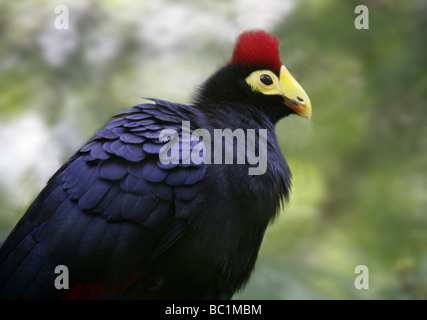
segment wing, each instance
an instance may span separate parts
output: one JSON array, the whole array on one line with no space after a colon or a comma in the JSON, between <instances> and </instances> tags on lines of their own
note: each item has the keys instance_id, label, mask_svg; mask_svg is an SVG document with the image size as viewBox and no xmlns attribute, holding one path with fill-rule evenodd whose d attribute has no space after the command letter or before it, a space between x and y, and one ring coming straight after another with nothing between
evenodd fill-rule
<instances>
[{"instance_id":1,"label":"wing","mask_svg":"<svg viewBox=\"0 0 427 320\"><path fill-rule=\"evenodd\" d=\"M62 167L49 182L8 237L0 251L0 298L12 299L55 298L59 292L55 287L55 280L58 275L54 271L57 265L65 265L69 272L70 291L74 298L109 298L123 290L133 281L138 278L145 263L170 247L185 231L189 217L195 212L201 180L207 168L202 164L162 163L158 154L167 141L158 138L163 129L176 131L179 143L174 146L181 152L184 145L181 122L188 118L187 106L179 105L155 99L155 104L140 104L120 114L103 128ZM193 148L195 141L188 145Z\"/></svg>"}]
</instances>

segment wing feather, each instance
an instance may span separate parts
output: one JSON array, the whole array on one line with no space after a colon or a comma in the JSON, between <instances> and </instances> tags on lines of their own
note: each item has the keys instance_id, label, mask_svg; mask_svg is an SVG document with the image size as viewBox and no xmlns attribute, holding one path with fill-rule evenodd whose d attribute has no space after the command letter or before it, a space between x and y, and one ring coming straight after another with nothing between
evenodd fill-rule
<instances>
[{"instance_id":1,"label":"wing feather","mask_svg":"<svg viewBox=\"0 0 427 320\"><path fill-rule=\"evenodd\" d=\"M63 264L69 268L71 285L83 288L83 282L100 281L103 285L116 286L127 279L146 263L166 250L185 233L190 208L200 189L200 184L205 172L204 165L162 164L159 160L159 151L163 144L159 139L160 131L169 127L181 133L181 121L189 117L185 106L155 99L153 103L141 104L121 113L105 126L56 173L8 237L0 251L0 298L51 298L59 295L53 284L55 278L54 267Z\"/></svg>"}]
</instances>

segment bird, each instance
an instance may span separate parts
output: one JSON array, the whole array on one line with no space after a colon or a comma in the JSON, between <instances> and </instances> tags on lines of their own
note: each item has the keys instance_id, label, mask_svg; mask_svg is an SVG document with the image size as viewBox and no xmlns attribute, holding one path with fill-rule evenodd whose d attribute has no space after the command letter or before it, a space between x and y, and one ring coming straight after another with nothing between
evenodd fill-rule
<instances>
[{"instance_id":1,"label":"bird","mask_svg":"<svg viewBox=\"0 0 427 320\"><path fill-rule=\"evenodd\" d=\"M231 59L198 86L186 105L150 98L114 116L101 128L56 171L5 240L0 250L0 298L8 300L35 299L83 300L142 299L152 300L173 299L230 299L245 287L253 272L267 227L290 197L291 171L279 146L275 131L277 122L293 114L310 119L312 112L309 96L281 61L279 38L263 30L251 30L240 33L232 51Z\"/></svg>"}]
</instances>

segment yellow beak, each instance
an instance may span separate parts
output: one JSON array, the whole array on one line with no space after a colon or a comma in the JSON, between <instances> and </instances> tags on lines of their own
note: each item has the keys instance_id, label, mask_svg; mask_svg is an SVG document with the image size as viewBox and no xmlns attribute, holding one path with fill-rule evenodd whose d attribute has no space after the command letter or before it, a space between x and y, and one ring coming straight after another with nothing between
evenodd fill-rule
<instances>
[{"instance_id":1,"label":"yellow beak","mask_svg":"<svg viewBox=\"0 0 427 320\"><path fill-rule=\"evenodd\" d=\"M290 108L294 111L299 115L306 118L310 119L312 113L310 100L304 89L301 86L293 77L288 70L283 64L280 71L280 82L285 98L285 105Z\"/></svg>"}]
</instances>

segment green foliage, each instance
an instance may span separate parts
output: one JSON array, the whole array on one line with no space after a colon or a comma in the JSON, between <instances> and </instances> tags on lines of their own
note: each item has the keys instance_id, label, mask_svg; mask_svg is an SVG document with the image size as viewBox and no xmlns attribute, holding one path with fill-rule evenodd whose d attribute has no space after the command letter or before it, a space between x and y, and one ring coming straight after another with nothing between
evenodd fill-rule
<instances>
[{"instance_id":1,"label":"green foliage","mask_svg":"<svg viewBox=\"0 0 427 320\"><path fill-rule=\"evenodd\" d=\"M294 190L290 206L283 214L279 232L274 226L268 230L256 276L262 278L271 267L270 259L277 255L275 272L284 274L279 291L275 290L279 276L265 278L262 286L253 281L238 298L261 298L270 294L270 285L275 291L275 298L366 299L425 299L427 290L426 247L427 164L426 157L427 110L424 102L427 94L425 73L427 42L421 31L426 22L427 7L419 2L392 3L384 1L363 3L369 7L370 30L357 30L353 27L355 2L324 1L321 6L316 6L313 1L305 1L290 18L285 20L276 30L280 36L290 69L301 75L297 77L305 87L311 98L313 107L313 117L307 138L307 125L288 119L281 123L278 130L282 147L294 171ZM360 264L368 266L370 273L370 290L356 290L353 284L355 278L354 267ZM298 212L311 204L313 213L308 217ZM309 194L301 204L298 193ZM269 254L271 248L276 248L273 254ZM295 263L299 267L289 270ZM306 167L301 173L301 163Z\"/></svg>"}]
</instances>

